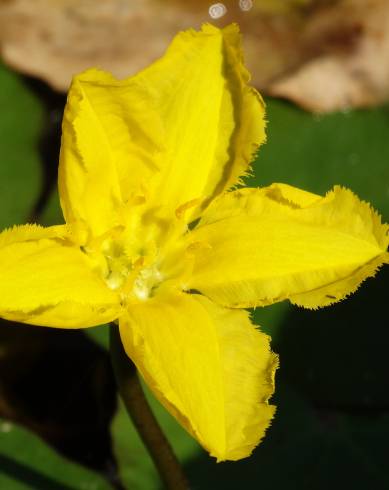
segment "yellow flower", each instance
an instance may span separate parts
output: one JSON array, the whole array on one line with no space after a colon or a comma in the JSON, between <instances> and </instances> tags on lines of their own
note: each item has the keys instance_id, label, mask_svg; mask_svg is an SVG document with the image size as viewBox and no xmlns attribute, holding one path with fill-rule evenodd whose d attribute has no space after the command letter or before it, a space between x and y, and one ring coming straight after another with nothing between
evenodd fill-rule
<instances>
[{"instance_id":1,"label":"yellow flower","mask_svg":"<svg viewBox=\"0 0 389 490\"><path fill-rule=\"evenodd\" d=\"M0 315L7 319L51 327L81 328L118 320L124 348L160 401L217 460L235 460L248 456L261 439L275 411L267 402L273 391L273 377L278 358L270 351L268 338L251 324L248 313L240 308L261 306L287 299L296 304L314 308L341 300L388 259L388 225L382 225L377 214L349 191L338 187L323 197L282 184L256 189L230 190L248 170L252 155L264 140L264 105L258 93L247 85L248 74L242 64L239 33L235 25L221 30L206 24L201 32L187 31L177 36L164 57L134 77L120 81L101 71L91 69L74 78L65 111L59 173L59 189L66 225L44 228L29 224L4 231L0 236Z\"/></svg>"}]
</instances>

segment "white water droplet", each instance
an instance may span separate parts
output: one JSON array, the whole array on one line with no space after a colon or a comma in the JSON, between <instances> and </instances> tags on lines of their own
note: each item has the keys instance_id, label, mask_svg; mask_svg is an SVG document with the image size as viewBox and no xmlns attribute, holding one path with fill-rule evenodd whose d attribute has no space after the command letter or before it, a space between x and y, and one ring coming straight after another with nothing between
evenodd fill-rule
<instances>
[{"instance_id":1,"label":"white water droplet","mask_svg":"<svg viewBox=\"0 0 389 490\"><path fill-rule=\"evenodd\" d=\"M209 14L211 18L216 19L220 18L226 14L227 10L226 6L222 3L217 3L215 4L214 4L209 7Z\"/></svg>"},{"instance_id":2,"label":"white water droplet","mask_svg":"<svg viewBox=\"0 0 389 490\"><path fill-rule=\"evenodd\" d=\"M240 0L239 2L239 6L242 11L250 11L253 6L253 1L251 0Z\"/></svg>"}]
</instances>

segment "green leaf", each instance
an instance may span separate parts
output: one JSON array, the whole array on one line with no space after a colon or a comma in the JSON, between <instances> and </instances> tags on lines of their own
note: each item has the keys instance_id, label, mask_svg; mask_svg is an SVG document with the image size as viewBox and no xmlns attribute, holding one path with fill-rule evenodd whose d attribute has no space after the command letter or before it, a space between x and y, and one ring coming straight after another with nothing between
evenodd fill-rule
<instances>
[{"instance_id":1,"label":"green leaf","mask_svg":"<svg viewBox=\"0 0 389 490\"><path fill-rule=\"evenodd\" d=\"M188 471L192 487L204 490L219 488L226 490L234 490L238 488L252 488L300 490L328 490L328 488L351 488L355 490L380 490L389 487L389 475L387 471L387 443L389 436L389 416L385 414L370 418L330 411L317 411L305 400L283 383L279 383L276 399L278 410L275 419L264 440L250 458L236 462L230 462L218 464L205 457L194 459L188 467Z\"/></svg>"},{"instance_id":2,"label":"green leaf","mask_svg":"<svg viewBox=\"0 0 389 490\"><path fill-rule=\"evenodd\" d=\"M319 117L305 112L286 102L274 99L267 99L267 142L260 150L254 166L254 176L247 181L249 185L260 186L268 185L274 182L284 182L322 195L337 183L349 187L363 199L369 201L388 219L389 215L389 142L388 138L389 116L389 106L366 110L351 111L346 113L337 113Z\"/></svg>"},{"instance_id":3,"label":"green leaf","mask_svg":"<svg viewBox=\"0 0 389 490\"><path fill-rule=\"evenodd\" d=\"M54 188L49 197L48 201L39 218L39 222L44 226L50 226L54 225L63 224L64 220L62 212L60 205L59 196L57 187Z\"/></svg>"},{"instance_id":4,"label":"green leaf","mask_svg":"<svg viewBox=\"0 0 389 490\"><path fill-rule=\"evenodd\" d=\"M84 333L91 339L101 346L102 347L108 350L109 348L109 325L106 324L98 326L85 329L84 328Z\"/></svg>"},{"instance_id":5,"label":"green leaf","mask_svg":"<svg viewBox=\"0 0 389 490\"><path fill-rule=\"evenodd\" d=\"M389 288L389 271L387 267L374 278L368 281L353 295L344 301L331 307L316 311L291 308L279 327L275 348L281 357L281 368L287 381L320 407L371 412L389 409L389 392L386 388L389 374L387 359L387 353L389 342L389 331L387 323L387 292Z\"/></svg>"},{"instance_id":6,"label":"green leaf","mask_svg":"<svg viewBox=\"0 0 389 490\"><path fill-rule=\"evenodd\" d=\"M0 153L1 157L0 174L0 229L25 222L29 216L40 191L41 177L38 149L38 139L43 119L43 109L39 101L21 80L19 76L13 73L0 64L0 105L1 109L0 126Z\"/></svg>"},{"instance_id":7,"label":"green leaf","mask_svg":"<svg viewBox=\"0 0 389 490\"><path fill-rule=\"evenodd\" d=\"M7 421L0 419L0 488L6 490L108 490L112 490L111 486L98 474L72 462L61 456L48 446L39 438L27 430Z\"/></svg>"}]
</instances>

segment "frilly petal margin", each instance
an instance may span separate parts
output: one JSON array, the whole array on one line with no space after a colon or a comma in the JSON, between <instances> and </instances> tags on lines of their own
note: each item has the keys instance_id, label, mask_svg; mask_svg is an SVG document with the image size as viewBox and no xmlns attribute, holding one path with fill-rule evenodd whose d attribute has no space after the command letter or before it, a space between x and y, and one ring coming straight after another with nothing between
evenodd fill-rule
<instances>
[{"instance_id":1,"label":"frilly petal margin","mask_svg":"<svg viewBox=\"0 0 389 490\"><path fill-rule=\"evenodd\" d=\"M360 286L362 282L369 278L374 277L379 269L385 264L389 264L389 253L386 253L365 264L348 277L334 282L323 287L308 291L304 293L294 295L289 298L290 302L298 306L304 307L308 309L317 309L325 306L329 306L344 299L356 291Z\"/></svg>"},{"instance_id":2,"label":"frilly petal margin","mask_svg":"<svg viewBox=\"0 0 389 490\"><path fill-rule=\"evenodd\" d=\"M133 305L120 320L120 333L126 353L134 362L145 380L161 403L218 461L236 460L249 456L264 434L272 419L276 407L267 403L274 390L274 373L278 364L277 356L271 352L268 337L252 325L247 312L222 308L202 296L179 293L164 296L157 296L142 305Z\"/></svg>"},{"instance_id":3,"label":"frilly petal margin","mask_svg":"<svg viewBox=\"0 0 389 490\"><path fill-rule=\"evenodd\" d=\"M242 189L227 193L214 201L202 217L199 224L188 236L188 250L192 250L195 255L195 263L192 277L187 287L199 291L223 306L239 308L262 306L287 299L296 304L309 308L325 306L342 299L355 290L362 281L373 275L380 266L389 261L388 246L388 225L381 223L380 217L369 204L360 200L349 190L337 186L323 198L282 184L274 184L262 189Z\"/></svg>"}]
</instances>

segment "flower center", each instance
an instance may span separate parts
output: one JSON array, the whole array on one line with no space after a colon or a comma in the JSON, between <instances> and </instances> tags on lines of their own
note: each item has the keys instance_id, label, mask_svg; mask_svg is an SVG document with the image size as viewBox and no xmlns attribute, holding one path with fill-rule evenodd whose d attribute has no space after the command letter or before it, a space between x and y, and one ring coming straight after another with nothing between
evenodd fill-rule
<instances>
[{"instance_id":1,"label":"flower center","mask_svg":"<svg viewBox=\"0 0 389 490\"><path fill-rule=\"evenodd\" d=\"M157 265L157 255L155 249L141 250L137 253L125 243L118 240L107 239L102 246L102 251L104 259L103 277L109 288L113 290L120 290L123 297L129 299L131 296L138 300L144 301L152 296L153 292L164 279L163 275Z\"/></svg>"},{"instance_id":2,"label":"flower center","mask_svg":"<svg viewBox=\"0 0 389 490\"><path fill-rule=\"evenodd\" d=\"M89 256L97 273L101 276L109 288L118 292L123 304L147 300L155 295L164 282L164 287L184 289L191 267L191 262L187 259L185 238L186 226L182 225L172 227L155 219L146 226L135 221L135 225L130 222L127 226L113 228L82 249Z\"/></svg>"}]
</instances>

